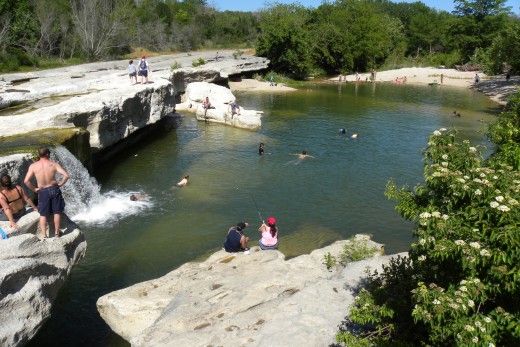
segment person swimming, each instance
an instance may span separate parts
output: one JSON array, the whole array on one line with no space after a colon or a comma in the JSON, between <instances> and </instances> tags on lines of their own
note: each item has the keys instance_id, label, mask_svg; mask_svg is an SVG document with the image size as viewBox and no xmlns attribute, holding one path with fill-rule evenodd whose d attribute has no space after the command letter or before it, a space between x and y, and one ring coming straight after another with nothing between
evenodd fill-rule
<instances>
[{"instance_id":1,"label":"person swimming","mask_svg":"<svg viewBox=\"0 0 520 347\"><path fill-rule=\"evenodd\" d=\"M130 195L130 200L133 201L143 201L148 200L148 195L143 193L135 193Z\"/></svg>"},{"instance_id":2,"label":"person swimming","mask_svg":"<svg viewBox=\"0 0 520 347\"><path fill-rule=\"evenodd\" d=\"M187 185L188 184L189 176L190 175L188 175L184 176L177 184L176 183L177 187L183 187Z\"/></svg>"},{"instance_id":3,"label":"person swimming","mask_svg":"<svg viewBox=\"0 0 520 347\"><path fill-rule=\"evenodd\" d=\"M264 153L264 143L260 143L259 146L258 151L258 153L261 157Z\"/></svg>"},{"instance_id":4,"label":"person swimming","mask_svg":"<svg viewBox=\"0 0 520 347\"><path fill-rule=\"evenodd\" d=\"M346 134L346 129L344 128L340 128L339 131L339 133L343 135Z\"/></svg>"},{"instance_id":5,"label":"person swimming","mask_svg":"<svg viewBox=\"0 0 520 347\"><path fill-rule=\"evenodd\" d=\"M303 160L309 158L315 158L315 157L308 154L306 150L304 150L300 153L296 154L291 154L293 155L297 155L299 160Z\"/></svg>"}]
</instances>

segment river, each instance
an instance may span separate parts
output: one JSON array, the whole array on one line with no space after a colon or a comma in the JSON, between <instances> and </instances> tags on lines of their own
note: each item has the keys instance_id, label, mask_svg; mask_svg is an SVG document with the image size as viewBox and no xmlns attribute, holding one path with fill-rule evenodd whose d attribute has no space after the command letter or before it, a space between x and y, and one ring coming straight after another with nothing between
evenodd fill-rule
<instances>
[{"instance_id":1,"label":"river","mask_svg":"<svg viewBox=\"0 0 520 347\"><path fill-rule=\"evenodd\" d=\"M386 182L393 177L399 184L414 185L422 181L422 153L430 133L441 127L454 127L474 143L488 145L484 132L496 113L496 105L479 93L461 89L382 84L342 85L308 84L305 88L291 93L236 93L241 106L264 111L262 130L255 132L199 122L187 114L175 130L161 132L130 148L95 173L103 193L119 199L93 208L78 221L87 238L88 247L85 259L75 267L55 302L51 317L29 346L127 346L126 342L112 332L97 313L95 305L97 298L111 291L163 275L185 262L203 258L220 247L228 227L243 219L254 225L246 230L256 241L258 218L255 201L263 217L274 215L278 220L281 238L281 251L292 257L358 233L371 233L375 241L384 243L387 254L406 250L411 238L412 225L402 220L394 210L394 203L384 197ZM126 204L126 192L142 191L150 196L150 203L140 205L138 210L109 219L105 212L116 204ZM190 185L181 189L173 186L185 173L190 175ZM294 154L306 149L313 157L300 162ZM265 155L260 157L257 151L259 142L265 143ZM451 116L454 109L463 114L460 118ZM339 128L346 128L346 135L339 135ZM357 140L349 137L358 133Z\"/></svg>"}]
</instances>

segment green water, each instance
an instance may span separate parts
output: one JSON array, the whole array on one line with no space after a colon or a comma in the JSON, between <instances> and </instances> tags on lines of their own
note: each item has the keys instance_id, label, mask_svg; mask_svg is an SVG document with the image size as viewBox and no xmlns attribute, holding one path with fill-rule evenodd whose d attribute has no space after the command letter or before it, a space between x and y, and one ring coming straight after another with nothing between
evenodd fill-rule
<instances>
[{"instance_id":1,"label":"green water","mask_svg":"<svg viewBox=\"0 0 520 347\"><path fill-rule=\"evenodd\" d=\"M469 91L456 89L385 85L309 85L307 89L285 94L236 94L243 107L265 111L261 131L253 132L217 125L197 122L190 116L184 117L176 130L160 133L124 153L96 174L104 190L142 190L150 195L154 207L105 227L83 226L88 242L87 257L74 269L58 297L51 318L30 345L118 346L126 344L100 318L95 307L96 298L111 291L163 275L185 262L201 258L220 247L228 227L242 219L255 225L247 231L256 241L258 218L251 196L255 199L263 215L275 215L279 222L282 251L289 256L295 256L357 233L371 233L376 241L385 243L387 253L407 250L411 227L393 211L393 203L384 198L385 185L390 178L412 186L421 181L422 165L421 152L431 131L441 127L457 127L463 136L478 143L487 144L483 134L487 124L494 119L495 105L482 95ZM292 154L305 149L316 158L300 162ZM185 174L190 174L190 185L181 189L171 187ZM338 128L347 128L347 135L359 133L357 140L338 135ZM259 157L256 150L259 142L265 142L267 155ZM461 112L462 118L451 117L453 110Z\"/></svg>"}]
</instances>

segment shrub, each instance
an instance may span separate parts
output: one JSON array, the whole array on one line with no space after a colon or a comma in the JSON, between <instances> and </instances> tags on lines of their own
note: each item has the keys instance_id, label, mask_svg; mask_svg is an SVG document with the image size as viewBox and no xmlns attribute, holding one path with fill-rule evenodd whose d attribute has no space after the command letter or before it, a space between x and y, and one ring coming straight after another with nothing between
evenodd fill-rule
<instances>
[{"instance_id":1,"label":"shrub","mask_svg":"<svg viewBox=\"0 0 520 347\"><path fill-rule=\"evenodd\" d=\"M201 57L192 61L192 66L195 67L203 65L206 63L204 59Z\"/></svg>"},{"instance_id":2,"label":"shrub","mask_svg":"<svg viewBox=\"0 0 520 347\"><path fill-rule=\"evenodd\" d=\"M171 71L181 68L182 66L179 62L175 61L174 61L170 68L171 68Z\"/></svg>"},{"instance_id":3,"label":"shrub","mask_svg":"<svg viewBox=\"0 0 520 347\"><path fill-rule=\"evenodd\" d=\"M520 114L520 92L513 99L507 110L490 129L490 137L498 144L496 153L487 160L483 159L477 146L472 146L467 140L459 141L455 130L437 129L430 138L425 153L424 182L413 189L399 188L393 182L389 182L386 195L397 202L396 210L404 217L416 223L414 234L416 241L411 244L408 261L401 260L390 264L381 275L372 276L365 291L361 292L337 337L340 343L364 345L505 346L520 345L520 237L518 233L520 222L520 172L512 166L510 160L512 148L518 153L519 138L517 133Z\"/></svg>"},{"instance_id":4,"label":"shrub","mask_svg":"<svg viewBox=\"0 0 520 347\"><path fill-rule=\"evenodd\" d=\"M366 240L360 240L353 238L351 238L349 243L345 244L342 251L340 255L340 263L344 265L350 262L362 260L369 257L373 256L380 251L379 249L373 246L368 244Z\"/></svg>"},{"instance_id":5,"label":"shrub","mask_svg":"<svg viewBox=\"0 0 520 347\"><path fill-rule=\"evenodd\" d=\"M237 50L233 52L233 55L234 59L238 59L245 53L241 50L237 49Z\"/></svg>"},{"instance_id":6,"label":"shrub","mask_svg":"<svg viewBox=\"0 0 520 347\"><path fill-rule=\"evenodd\" d=\"M324 255L324 259L323 263L329 271L337 265L337 261L336 257L332 256L330 252L328 252Z\"/></svg>"}]
</instances>

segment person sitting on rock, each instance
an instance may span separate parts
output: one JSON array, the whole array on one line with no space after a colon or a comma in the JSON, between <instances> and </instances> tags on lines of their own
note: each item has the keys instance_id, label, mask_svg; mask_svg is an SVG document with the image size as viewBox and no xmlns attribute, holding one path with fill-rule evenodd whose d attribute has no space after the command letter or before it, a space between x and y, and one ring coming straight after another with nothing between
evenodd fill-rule
<instances>
[{"instance_id":1,"label":"person sitting on rock","mask_svg":"<svg viewBox=\"0 0 520 347\"><path fill-rule=\"evenodd\" d=\"M0 221L9 221L9 226L14 229L18 228L16 221L26 213L25 205L29 204L35 211L37 208L30 198L26 194L22 187L13 184L11 178L8 174L3 174L0 178L0 203L1 207L0 212Z\"/></svg>"},{"instance_id":2,"label":"person sitting on rock","mask_svg":"<svg viewBox=\"0 0 520 347\"><path fill-rule=\"evenodd\" d=\"M240 222L235 225L229 229L224 243L224 248L227 252L234 253L249 250L248 245L249 239L250 238L244 235L243 231L249 224L245 222Z\"/></svg>"},{"instance_id":3,"label":"person sitting on rock","mask_svg":"<svg viewBox=\"0 0 520 347\"><path fill-rule=\"evenodd\" d=\"M211 104L209 100L209 97L207 97L203 100L202 105L202 106L204 110L204 116L206 119L207 110L213 108L214 108Z\"/></svg>"},{"instance_id":4,"label":"person sitting on rock","mask_svg":"<svg viewBox=\"0 0 520 347\"><path fill-rule=\"evenodd\" d=\"M206 110L212 108L212 106L210 102L209 97L205 97L205 98L202 103L202 107Z\"/></svg>"},{"instance_id":5,"label":"person sitting on rock","mask_svg":"<svg viewBox=\"0 0 520 347\"><path fill-rule=\"evenodd\" d=\"M232 102L230 105L231 109L232 119L235 114L237 115L240 115L240 107L236 102Z\"/></svg>"},{"instance_id":6,"label":"person sitting on rock","mask_svg":"<svg viewBox=\"0 0 520 347\"><path fill-rule=\"evenodd\" d=\"M187 185L188 184L189 176L190 175L188 175L184 176L177 184L176 183L177 187L183 187Z\"/></svg>"},{"instance_id":7,"label":"person sitting on rock","mask_svg":"<svg viewBox=\"0 0 520 347\"><path fill-rule=\"evenodd\" d=\"M267 218L267 223L262 223L258 230L261 234L261 238L259 241L259 245L262 250L273 250L278 248L278 230L276 226L276 218L274 217Z\"/></svg>"}]
</instances>

